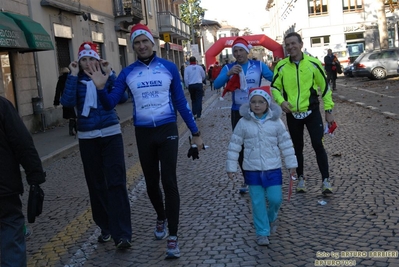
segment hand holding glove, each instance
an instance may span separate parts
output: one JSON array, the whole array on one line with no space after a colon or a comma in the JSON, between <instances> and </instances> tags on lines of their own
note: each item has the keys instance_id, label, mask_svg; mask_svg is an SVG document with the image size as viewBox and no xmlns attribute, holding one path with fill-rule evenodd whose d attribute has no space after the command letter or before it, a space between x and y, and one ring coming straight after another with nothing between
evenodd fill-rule
<instances>
[{"instance_id":1,"label":"hand holding glove","mask_svg":"<svg viewBox=\"0 0 399 267\"><path fill-rule=\"evenodd\" d=\"M188 158L192 157L193 160L198 159L199 159L199 153L198 148L194 143L190 148L187 155Z\"/></svg>"},{"instance_id":2,"label":"hand holding glove","mask_svg":"<svg viewBox=\"0 0 399 267\"><path fill-rule=\"evenodd\" d=\"M205 149L205 146L200 136L189 137L190 143L190 148L187 154L188 159L189 158L192 157L193 160L198 159L199 159L199 148Z\"/></svg>"},{"instance_id":3,"label":"hand holding glove","mask_svg":"<svg viewBox=\"0 0 399 267\"><path fill-rule=\"evenodd\" d=\"M44 193L40 186L37 184L33 184L29 186L31 187L30 188L28 200L27 214L28 220L29 223L33 223L35 222L35 218L41 214L42 212L44 197Z\"/></svg>"}]
</instances>

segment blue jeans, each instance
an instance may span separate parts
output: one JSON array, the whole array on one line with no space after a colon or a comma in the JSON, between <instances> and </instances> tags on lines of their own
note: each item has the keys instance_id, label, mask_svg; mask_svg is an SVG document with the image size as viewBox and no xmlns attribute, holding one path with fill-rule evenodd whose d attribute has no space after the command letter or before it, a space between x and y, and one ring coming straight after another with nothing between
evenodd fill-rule
<instances>
[{"instance_id":1,"label":"blue jeans","mask_svg":"<svg viewBox=\"0 0 399 267\"><path fill-rule=\"evenodd\" d=\"M27 265L26 250L26 246L23 228L25 222L22 210L22 205L20 197L18 194L0 198L0 232L1 254L1 267L23 267Z\"/></svg>"},{"instance_id":2,"label":"blue jeans","mask_svg":"<svg viewBox=\"0 0 399 267\"><path fill-rule=\"evenodd\" d=\"M123 140L121 134L111 136L91 139L79 139L79 146L89 193L93 219L100 228L103 235L111 234L116 245L121 238L129 240L130 242L132 234L130 205L126 185L126 172L124 154Z\"/></svg>"},{"instance_id":3,"label":"blue jeans","mask_svg":"<svg viewBox=\"0 0 399 267\"><path fill-rule=\"evenodd\" d=\"M257 236L270 236L270 223L276 221L280 207L282 203L282 185L277 185L264 188L260 185L249 185L249 192L251 197L253 220Z\"/></svg>"},{"instance_id":4,"label":"blue jeans","mask_svg":"<svg viewBox=\"0 0 399 267\"><path fill-rule=\"evenodd\" d=\"M200 118L202 114L202 101L204 92L203 91L203 84L201 83L197 83L199 84L190 84L189 87L190 96L192 103L192 112L195 117Z\"/></svg>"}]
</instances>

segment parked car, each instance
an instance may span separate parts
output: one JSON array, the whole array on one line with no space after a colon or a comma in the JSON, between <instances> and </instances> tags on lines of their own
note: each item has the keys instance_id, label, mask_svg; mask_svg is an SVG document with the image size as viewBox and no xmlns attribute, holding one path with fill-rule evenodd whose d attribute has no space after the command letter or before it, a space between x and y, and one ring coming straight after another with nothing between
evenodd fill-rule
<instances>
[{"instance_id":1,"label":"parked car","mask_svg":"<svg viewBox=\"0 0 399 267\"><path fill-rule=\"evenodd\" d=\"M397 71L399 62L399 48L391 48L393 49L380 50L376 50L371 52L367 52L362 54L357 58L353 64L353 68L352 73L355 77L367 77L370 79L384 79L388 76L393 75L398 75Z\"/></svg>"},{"instance_id":2,"label":"parked car","mask_svg":"<svg viewBox=\"0 0 399 267\"><path fill-rule=\"evenodd\" d=\"M343 72L345 76L350 77L354 77L352 72L353 70L353 63L350 64L346 67L344 68Z\"/></svg>"}]
</instances>

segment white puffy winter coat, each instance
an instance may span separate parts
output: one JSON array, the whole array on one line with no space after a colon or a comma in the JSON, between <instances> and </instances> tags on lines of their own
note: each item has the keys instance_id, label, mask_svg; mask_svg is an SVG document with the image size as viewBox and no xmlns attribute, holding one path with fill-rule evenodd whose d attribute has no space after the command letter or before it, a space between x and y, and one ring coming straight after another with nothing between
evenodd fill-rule
<instances>
[{"instance_id":1,"label":"white puffy winter coat","mask_svg":"<svg viewBox=\"0 0 399 267\"><path fill-rule=\"evenodd\" d=\"M267 113L266 120L262 122L254 116L253 112L250 111L249 104L243 104L240 108L240 114L242 117L237 124L232 135L228 148L226 170L228 172L236 172L239 154L244 144L244 154L243 169L250 171L263 171L275 169L282 167L282 162L281 155L283 156L286 168L289 169L297 167L297 161L290 136L283 122L280 118L282 110L276 103L272 102Z\"/></svg>"}]
</instances>

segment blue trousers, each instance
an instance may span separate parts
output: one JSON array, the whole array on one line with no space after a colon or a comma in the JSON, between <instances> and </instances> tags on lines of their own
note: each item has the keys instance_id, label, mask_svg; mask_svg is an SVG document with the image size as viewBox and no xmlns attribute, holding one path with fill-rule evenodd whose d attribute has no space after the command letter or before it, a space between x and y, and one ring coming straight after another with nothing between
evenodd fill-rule
<instances>
[{"instance_id":1,"label":"blue trousers","mask_svg":"<svg viewBox=\"0 0 399 267\"><path fill-rule=\"evenodd\" d=\"M203 84L201 83L197 83L199 84L190 84L189 86L189 90L190 96L192 103L192 112L195 117L200 118L202 114L202 101L204 92L203 91Z\"/></svg>"},{"instance_id":2,"label":"blue trousers","mask_svg":"<svg viewBox=\"0 0 399 267\"><path fill-rule=\"evenodd\" d=\"M132 232L130 207L126 185L126 173L122 135L119 134L111 136L91 139L79 139L79 147L84 169L85 176L89 192L93 219L100 228L103 235L110 234L114 240L116 245L120 238L131 240Z\"/></svg>"},{"instance_id":3,"label":"blue trousers","mask_svg":"<svg viewBox=\"0 0 399 267\"><path fill-rule=\"evenodd\" d=\"M22 211L22 204L19 194L0 198L0 233L1 255L1 262L0 266L5 267L24 267L27 265L26 250L26 246L23 228L25 223Z\"/></svg>"},{"instance_id":4,"label":"blue trousers","mask_svg":"<svg viewBox=\"0 0 399 267\"><path fill-rule=\"evenodd\" d=\"M270 223L276 221L280 207L282 203L282 186L280 185L270 186L265 188L259 185L249 185L249 192L251 197L253 220L257 236L270 236Z\"/></svg>"}]
</instances>

